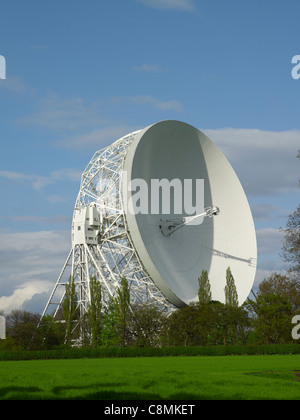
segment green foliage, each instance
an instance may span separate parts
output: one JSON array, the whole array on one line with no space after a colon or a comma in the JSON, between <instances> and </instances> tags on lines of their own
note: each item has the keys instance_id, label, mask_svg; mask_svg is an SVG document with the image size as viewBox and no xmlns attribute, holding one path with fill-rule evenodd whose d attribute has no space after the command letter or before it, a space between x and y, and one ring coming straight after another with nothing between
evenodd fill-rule
<instances>
[{"instance_id":1,"label":"green foliage","mask_svg":"<svg viewBox=\"0 0 300 420\"><path fill-rule=\"evenodd\" d=\"M101 284L95 276L90 279L90 305L88 311L88 318L90 330L91 340L91 346L95 347L100 344L101 340L102 318L102 301Z\"/></svg>"},{"instance_id":2,"label":"green foliage","mask_svg":"<svg viewBox=\"0 0 300 420\"><path fill-rule=\"evenodd\" d=\"M63 313L66 327L66 331L65 342L70 345L71 342L71 338L73 321L76 319L77 297L75 286L74 278L70 275L69 281L66 285L66 289L64 298L62 304Z\"/></svg>"},{"instance_id":3,"label":"green foliage","mask_svg":"<svg viewBox=\"0 0 300 420\"><path fill-rule=\"evenodd\" d=\"M122 348L137 347L153 348L153 355L158 347L182 347L241 346L261 344L287 344L295 342L291 338L292 318L299 308L299 285L295 280L275 273L261 284L258 298L253 301L249 299L243 306L239 308L235 282L229 267L226 272L225 304L211 300L211 292L207 272L203 270L199 279L199 303L188 305L171 313L165 314L158 308L147 303L132 306L130 302L130 289L126 278L122 278L116 296L104 307L102 300L101 286L96 278L90 278L91 303L86 317L80 327L87 332L84 344L97 349L101 346L114 354ZM74 280L70 278L62 305L60 320L64 317L65 323L55 322L52 316L44 317L37 331L36 326L39 321L39 315L20 311L13 311L7 318L7 339L0 342L1 350L21 350L56 349L64 344L70 347L72 326L79 315L76 312L77 299Z\"/></svg>"},{"instance_id":4,"label":"green foliage","mask_svg":"<svg viewBox=\"0 0 300 420\"><path fill-rule=\"evenodd\" d=\"M260 283L259 288L259 294L265 296L273 295L275 294L280 296L288 301L292 305L292 310L295 315L300 313L300 286L299 282L295 279L286 275L281 274L277 273L273 273L272 275L266 278Z\"/></svg>"},{"instance_id":5,"label":"green foliage","mask_svg":"<svg viewBox=\"0 0 300 420\"><path fill-rule=\"evenodd\" d=\"M289 272L292 273L299 281L300 267L300 204L295 211L289 215L288 220L286 226L282 231L284 232L284 241L282 249L282 255L285 261L288 265Z\"/></svg>"},{"instance_id":6,"label":"green foliage","mask_svg":"<svg viewBox=\"0 0 300 420\"><path fill-rule=\"evenodd\" d=\"M156 347L117 347L111 348L107 347L91 348L92 347L84 348L67 348L49 350L31 351L18 350L12 351L3 350L0 345L0 361L35 360L72 359L83 359L88 358L92 359L103 358L144 357L164 357L187 356L221 356L244 355L275 355L300 354L300 344L282 344L280 345L242 345L226 346L222 345L216 346L179 346L155 348Z\"/></svg>"},{"instance_id":7,"label":"green foliage","mask_svg":"<svg viewBox=\"0 0 300 420\"><path fill-rule=\"evenodd\" d=\"M11 347L15 346L20 347L24 349L35 348L39 339L35 335L37 326L40 319L40 315L35 313L31 313L27 311L13 310L6 318L6 330L7 338L5 341L8 346L9 342Z\"/></svg>"},{"instance_id":8,"label":"green foliage","mask_svg":"<svg viewBox=\"0 0 300 420\"><path fill-rule=\"evenodd\" d=\"M101 340L102 345L110 347L116 347L128 345L130 337L129 326L131 318L130 305L130 295L128 283L124 276L118 289L116 298L111 298L107 308L104 312L102 321Z\"/></svg>"},{"instance_id":9,"label":"green foliage","mask_svg":"<svg viewBox=\"0 0 300 420\"><path fill-rule=\"evenodd\" d=\"M233 307L228 306L216 301L213 301L208 304L198 304L190 305L176 311L168 318L165 333L166 340L163 342L167 345L186 346L192 346L197 345L201 346L214 345L246 344L250 331L250 320L248 314L245 308Z\"/></svg>"},{"instance_id":10,"label":"green foliage","mask_svg":"<svg viewBox=\"0 0 300 420\"><path fill-rule=\"evenodd\" d=\"M209 281L208 274L207 270L202 270L202 272L200 278L198 278L199 287L198 296L200 305L201 304L208 304L211 300L212 299L210 282Z\"/></svg>"},{"instance_id":11,"label":"green foliage","mask_svg":"<svg viewBox=\"0 0 300 420\"><path fill-rule=\"evenodd\" d=\"M199 313L197 307L190 305L176 311L170 316L166 329L167 341L168 345L181 346L190 346L199 344L199 337L200 333L199 324Z\"/></svg>"},{"instance_id":12,"label":"green foliage","mask_svg":"<svg viewBox=\"0 0 300 420\"><path fill-rule=\"evenodd\" d=\"M115 302L116 307L118 315L118 327L120 339L120 343L123 347L128 343L129 339L129 332L130 310L130 295L129 286L126 278L124 276L121 280L121 284L117 291L117 296Z\"/></svg>"},{"instance_id":13,"label":"green foliage","mask_svg":"<svg viewBox=\"0 0 300 420\"><path fill-rule=\"evenodd\" d=\"M258 296L257 301L253 303L257 316L253 323L254 326L262 342L266 344L275 344L288 343L292 341L291 332L291 321L293 314L291 304L286 299L279 295L272 294L270 295L262 295Z\"/></svg>"},{"instance_id":14,"label":"green foliage","mask_svg":"<svg viewBox=\"0 0 300 420\"><path fill-rule=\"evenodd\" d=\"M167 321L166 315L159 310L159 309L152 305L148 306L140 305L132 308L133 313L132 314L130 328L132 343L135 346L144 347L148 347L152 346L155 347L160 345L163 340L163 333L162 333L164 326Z\"/></svg>"},{"instance_id":15,"label":"green foliage","mask_svg":"<svg viewBox=\"0 0 300 420\"><path fill-rule=\"evenodd\" d=\"M298 205L297 209L289 215L287 223L285 228L280 230L284 232L284 240L282 248L282 256L284 260L288 265L288 270L290 274L299 282L300 268L300 205ZM300 159L300 151L299 149L297 156L298 159ZM299 180L299 186L300 184L300 178Z\"/></svg>"},{"instance_id":16,"label":"green foliage","mask_svg":"<svg viewBox=\"0 0 300 420\"><path fill-rule=\"evenodd\" d=\"M31 346L31 349L37 348L37 349L41 348L50 349L59 345L64 342L65 338L65 328L63 324L55 322L54 317L47 315L43 319L39 327L35 332L35 343L36 343L35 347Z\"/></svg>"},{"instance_id":17,"label":"green foliage","mask_svg":"<svg viewBox=\"0 0 300 420\"><path fill-rule=\"evenodd\" d=\"M101 345L108 347L116 347L120 346L120 337L118 329L119 321L119 314L117 305L115 300L111 299L108 306L104 312L102 320L101 339Z\"/></svg>"},{"instance_id":18,"label":"green foliage","mask_svg":"<svg viewBox=\"0 0 300 420\"><path fill-rule=\"evenodd\" d=\"M238 297L238 295L235 283L230 267L228 267L226 271L226 276L225 297L225 301L227 306L235 308L239 306Z\"/></svg>"}]
</instances>

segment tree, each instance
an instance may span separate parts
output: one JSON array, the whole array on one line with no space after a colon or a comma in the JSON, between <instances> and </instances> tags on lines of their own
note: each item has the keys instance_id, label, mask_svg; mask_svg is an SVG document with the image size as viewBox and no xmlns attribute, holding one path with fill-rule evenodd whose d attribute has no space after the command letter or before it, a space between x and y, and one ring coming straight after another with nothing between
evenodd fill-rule
<instances>
[{"instance_id":1,"label":"tree","mask_svg":"<svg viewBox=\"0 0 300 420\"><path fill-rule=\"evenodd\" d=\"M209 334L209 344L214 345L228 345L228 326L227 311L228 307L224 304L218 301L212 301L210 305L211 312L210 316L210 320L211 324Z\"/></svg>"},{"instance_id":2,"label":"tree","mask_svg":"<svg viewBox=\"0 0 300 420\"><path fill-rule=\"evenodd\" d=\"M119 319L119 315L117 306L115 298L111 298L107 306L104 311L102 320L101 339L101 344L107 347L116 347L120 346L120 336L118 327Z\"/></svg>"},{"instance_id":3,"label":"tree","mask_svg":"<svg viewBox=\"0 0 300 420\"><path fill-rule=\"evenodd\" d=\"M13 310L6 318L6 335L12 338L16 346L19 346L23 349L27 350L30 348L35 348L37 344L41 342L36 335L36 329L40 319L40 315L36 313L34 314L27 311L19 310Z\"/></svg>"},{"instance_id":4,"label":"tree","mask_svg":"<svg viewBox=\"0 0 300 420\"><path fill-rule=\"evenodd\" d=\"M96 277L91 277L90 282L90 305L88 311L88 318L90 330L91 338L91 345L95 347L100 343L101 335L102 308L102 299L101 284Z\"/></svg>"},{"instance_id":5,"label":"tree","mask_svg":"<svg viewBox=\"0 0 300 420\"><path fill-rule=\"evenodd\" d=\"M172 313L168 320L168 322L166 334L168 338L168 342L167 345L176 346L186 346L199 345L199 313L198 309L196 305L188 305Z\"/></svg>"},{"instance_id":6,"label":"tree","mask_svg":"<svg viewBox=\"0 0 300 420\"><path fill-rule=\"evenodd\" d=\"M130 336L130 322L131 318L130 305L130 292L127 280L124 276L121 280L120 288L118 286L116 297L112 297L105 310L102 321L101 341L103 345L115 347L128 345Z\"/></svg>"},{"instance_id":7,"label":"tree","mask_svg":"<svg viewBox=\"0 0 300 420\"><path fill-rule=\"evenodd\" d=\"M294 279L282 274L277 273L273 273L272 275L266 278L260 283L259 288L259 294L265 296L275 294L280 296L285 299L291 304L293 313L298 314L300 310L300 286L298 282Z\"/></svg>"},{"instance_id":8,"label":"tree","mask_svg":"<svg viewBox=\"0 0 300 420\"><path fill-rule=\"evenodd\" d=\"M269 295L259 295L256 302L252 302L256 309L257 317L253 324L259 336L264 344L278 344L291 342L291 329L292 309L291 305L287 300L280 296L275 294Z\"/></svg>"},{"instance_id":9,"label":"tree","mask_svg":"<svg viewBox=\"0 0 300 420\"><path fill-rule=\"evenodd\" d=\"M197 320L199 331L199 345L205 345L210 344L210 342L212 335L212 330L214 323L214 318L213 301L208 302L210 303L204 304L200 304L199 302L198 309L199 317Z\"/></svg>"},{"instance_id":10,"label":"tree","mask_svg":"<svg viewBox=\"0 0 300 420\"><path fill-rule=\"evenodd\" d=\"M235 282L229 266L226 271L226 276L225 297L225 302L227 306L232 307L237 307L239 306L237 289L236 290Z\"/></svg>"},{"instance_id":11,"label":"tree","mask_svg":"<svg viewBox=\"0 0 300 420\"><path fill-rule=\"evenodd\" d=\"M153 346L157 346L160 342L162 338L161 336L165 318L163 312L153 305L149 306L144 305L140 305L133 308L133 315L131 321L131 333L134 338L134 344L140 347Z\"/></svg>"},{"instance_id":12,"label":"tree","mask_svg":"<svg viewBox=\"0 0 300 420\"><path fill-rule=\"evenodd\" d=\"M47 349L64 344L65 336L65 329L62 323L55 321L54 317L50 315L46 315L40 322L39 327L36 332L35 336L39 339L39 344L38 348Z\"/></svg>"},{"instance_id":13,"label":"tree","mask_svg":"<svg viewBox=\"0 0 300 420\"><path fill-rule=\"evenodd\" d=\"M77 299L77 295L75 286L74 277L70 275L69 281L66 285L66 289L64 298L62 304L63 313L66 326L66 330L65 343L70 345L71 341L72 325L76 318Z\"/></svg>"},{"instance_id":14,"label":"tree","mask_svg":"<svg viewBox=\"0 0 300 420\"><path fill-rule=\"evenodd\" d=\"M207 270L202 270L201 276L202 277L198 278L199 288L198 294L199 300L199 304L201 305L208 304L212 299L211 288L208 276L208 274Z\"/></svg>"},{"instance_id":15,"label":"tree","mask_svg":"<svg viewBox=\"0 0 300 420\"><path fill-rule=\"evenodd\" d=\"M293 276L299 280L300 268L300 204L295 211L288 216L288 220L285 228L280 228L284 233L284 242L282 248L282 256L288 265L288 270ZM297 156L298 159L300 159L300 151L299 149ZM300 179L299 184L300 186Z\"/></svg>"},{"instance_id":16,"label":"tree","mask_svg":"<svg viewBox=\"0 0 300 420\"><path fill-rule=\"evenodd\" d=\"M299 279L300 269L300 204L293 213L288 216L288 220L285 228L283 229L281 228L284 234L284 242L282 248L282 255L285 261L288 265L288 271L294 275L295 277Z\"/></svg>"},{"instance_id":17,"label":"tree","mask_svg":"<svg viewBox=\"0 0 300 420\"><path fill-rule=\"evenodd\" d=\"M223 338L227 341L223 343L226 344L231 345L238 344L246 344L251 331L251 325L250 319L248 313L244 307L224 305L223 319L224 329L224 333Z\"/></svg>"},{"instance_id":18,"label":"tree","mask_svg":"<svg viewBox=\"0 0 300 420\"><path fill-rule=\"evenodd\" d=\"M127 279L124 276L121 280L121 284L117 291L116 303L118 312L118 325L120 333L120 341L122 346L126 345L128 340L130 313L130 294L129 287Z\"/></svg>"}]
</instances>

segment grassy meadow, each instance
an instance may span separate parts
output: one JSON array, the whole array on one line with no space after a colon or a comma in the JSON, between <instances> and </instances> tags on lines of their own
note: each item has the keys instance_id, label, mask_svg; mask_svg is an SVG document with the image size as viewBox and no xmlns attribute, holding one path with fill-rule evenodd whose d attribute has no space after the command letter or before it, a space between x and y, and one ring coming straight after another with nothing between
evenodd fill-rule
<instances>
[{"instance_id":1,"label":"grassy meadow","mask_svg":"<svg viewBox=\"0 0 300 420\"><path fill-rule=\"evenodd\" d=\"M132 400L177 400L232 399L252 400L257 399L272 399L279 400L283 399L296 400L300 399L300 355L268 355L264 356L176 357L128 358L100 359L58 360L0 361L0 400L30 399L64 399Z\"/></svg>"}]
</instances>

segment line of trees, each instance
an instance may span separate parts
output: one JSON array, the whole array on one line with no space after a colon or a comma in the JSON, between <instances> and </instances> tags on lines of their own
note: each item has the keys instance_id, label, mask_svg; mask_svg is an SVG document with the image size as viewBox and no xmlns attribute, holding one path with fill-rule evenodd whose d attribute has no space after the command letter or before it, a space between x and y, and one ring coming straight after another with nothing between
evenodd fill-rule
<instances>
[{"instance_id":1,"label":"line of trees","mask_svg":"<svg viewBox=\"0 0 300 420\"><path fill-rule=\"evenodd\" d=\"M229 267L226 272L225 303L212 300L208 273L204 270L199 278L199 303L192 304L168 314L157 307L149 305L130 305L130 294L127 280L123 278L116 296L106 308L102 308L101 285L95 278L91 279L91 304L85 321L85 329L88 333L85 345L95 347L101 346L112 347L137 346L198 346L215 345L278 344L294 342L291 335L291 321L293 316L300 313L300 285L294 278L275 273L260 284L259 291L256 299L248 299L244 305L239 306L235 282ZM36 328L41 315L18 310L12 311L7 317L7 339L0 341L0 349L48 349L71 345L76 335L72 334L72 325L76 317L76 306L73 301L75 292L73 280L70 279L63 304L64 322L55 322L52 316L45 317L40 327Z\"/></svg>"},{"instance_id":2,"label":"line of trees","mask_svg":"<svg viewBox=\"0 0 300 420\"><path fill-rule=\"evenodd\" d=\"M84 344L95 347L100 346L192 346L243 344L280 344L294 342L291 335L293 315L300 315L300 205L290 214L285 228L281 228L284 234L284 239L281 256L286 264L286 274L274 273L260 284L256 299L249 299L240 307L234 279L229 266L226 273L225 304L212 300L210 285L207 271L202 271L199 280L199 302L177 310L169 314L152 305L130 305L130 294L127 279L122 279L116 296L103 308L101 286L95 277L90 279L91 298L88 312L80 327L85 329L87 340ZM0 349L47 349L64 345L70 346L74 337L74 322L78 318L74 280L70 278L62 305L61 322L55 322L51 315L44 318L41 326L37 329L41 315L15 309L6 317L7 340L0 340ZM300 150L296 156L300 159Z\"/></svg>"}]
</instances>

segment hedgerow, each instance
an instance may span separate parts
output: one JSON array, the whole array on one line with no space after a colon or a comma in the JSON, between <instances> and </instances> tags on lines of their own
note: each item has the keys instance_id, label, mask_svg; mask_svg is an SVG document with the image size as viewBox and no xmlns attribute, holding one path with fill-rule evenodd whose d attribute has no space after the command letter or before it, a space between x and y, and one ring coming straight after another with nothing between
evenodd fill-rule
<instances>
[{"instance_id":1,"label":"hedgerow","mask_svg":"<svg viewBox=\"0 0 300 420\"><path fill-rule=\"evenodd\" d=\"M251 345L219 346L201 346L179 347L164 347L160 348L146 347L129 347L111 348L107 347L91 348L74 348L37 351L0 351L0 361L37 360L61 359L104 358L149 357L187 356L215 356L248 355L267 355L290 354L300 354L300 344L282 344L280 345Z\"/></svg>"}]
</instances>

